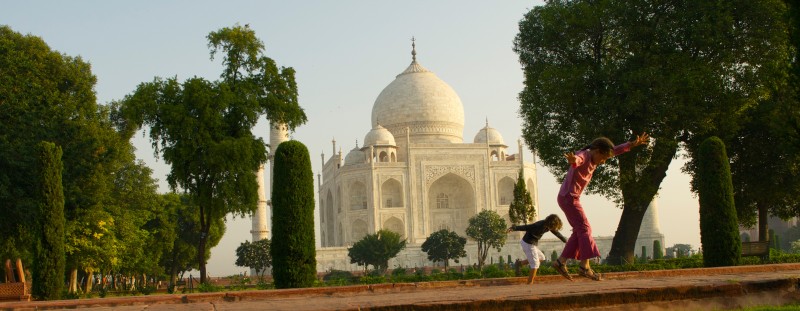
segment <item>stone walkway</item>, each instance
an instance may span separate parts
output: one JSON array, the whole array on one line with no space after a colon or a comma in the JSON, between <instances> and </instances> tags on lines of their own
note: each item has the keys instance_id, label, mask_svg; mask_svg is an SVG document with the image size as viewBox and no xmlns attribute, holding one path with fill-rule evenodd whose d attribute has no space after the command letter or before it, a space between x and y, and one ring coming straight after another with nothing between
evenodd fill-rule
<instances>
[{"instance_id":1,"label":"stone walkway","mask_svg":"<svg viewBox=\"0 0 800 311\"><path fill-rule=\"evenodd\" d=\"M671 309L716 310L761 305L781 305L789 303L800 303L800 294L797 290L800 277L800 264L769 265L616 273L608 273L605 281L597 282L575 276L576 281L570 282L559 276L539 276L533 285L524 284L525 278L390 284L319 288L177 295L165 295L54 301L0 303L0 310L84 309L91 310L189 310L193 311L210 310L446 310L570 310L593 308L597 310L666 310Z\"/></svg>"}]
</instances>

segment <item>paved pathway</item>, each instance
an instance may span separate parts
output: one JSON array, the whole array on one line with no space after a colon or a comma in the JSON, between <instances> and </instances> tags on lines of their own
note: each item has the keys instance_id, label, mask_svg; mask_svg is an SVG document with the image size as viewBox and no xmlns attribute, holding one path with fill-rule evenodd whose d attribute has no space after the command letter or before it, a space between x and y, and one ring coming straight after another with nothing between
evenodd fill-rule
<instances>
[{"instance_id":1,"label":"paved pathway","mask_svg":"<svg viewBox=\"0 0 800 311\"><path fill-rule=\"evenodd\" d=\"M800 303L800 291L797 291L800 278L800 264L773 265L619 273L608 274L606 280L599 282L577 277L574 283L557 276L538 276L533 286L524 284L525 278L514 278L473 281L432 282L428 283L305 289L256 291L181 295L163 295L49 302L12 303L0 303L0 309L35 310L50 309L127 310L289 310L293 311L314 310L522 310L575 309L615 310L722 309L759 305L781 305L793 302Z\"/></svg>"}]
</instances>

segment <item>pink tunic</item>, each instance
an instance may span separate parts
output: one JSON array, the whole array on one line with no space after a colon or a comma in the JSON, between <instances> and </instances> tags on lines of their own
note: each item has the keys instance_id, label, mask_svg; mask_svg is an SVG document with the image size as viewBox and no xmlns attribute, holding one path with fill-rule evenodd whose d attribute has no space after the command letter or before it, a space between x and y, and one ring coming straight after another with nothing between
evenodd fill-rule
<instances>
[{"instance_id":1,"label":"pink tunic","mask_svg":"<svg viewBox=\"0 0 800 311\"><path fill-rule=\"evenodd\" d=\"M592 232L591 227L580 203L580 195L591 179L593 173L597 166L591 160L591 153L587 150L582 150L575 154L576 158L575 163L570 168L559 192L557 201L572 228L572 232L562 252L561 257L582 260L599 257L600 253L592 236ZM614 147L614 156L618 155L630 150L630 143L624 143Z\"/></svg>"},{"instance_id":2,"label":"pink tunic","mask_svg":"<svg viewBox=\"0 0 800 311\"><path fill-rule=\"evenodd\" d=\"M558 195L561 196L571 195L573 197L579 197L591 179L594 172L597 166L591 160L591 155L589 150L582 150L575 153L576 160L569 170L566 177L563 182ZM626 152L630 150L630 143L627 142L622 144L615 146L613 151L615 156Z\"/></svg>"}]
</instances>

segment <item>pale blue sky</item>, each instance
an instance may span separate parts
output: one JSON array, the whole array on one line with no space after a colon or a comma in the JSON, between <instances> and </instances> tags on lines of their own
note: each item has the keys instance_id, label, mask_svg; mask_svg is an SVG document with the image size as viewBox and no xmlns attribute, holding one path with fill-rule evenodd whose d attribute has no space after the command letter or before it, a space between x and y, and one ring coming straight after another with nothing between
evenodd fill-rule
<instances>
[{"instance_id":1,"label":"pale blue sky","mask_svg":"<svg viewBox=\"0 0 800 311\"><path fill-rule=\"evenodd\" d=\"M411 36L416 37L417 59L424 66L435 73L458 93L464 105L465 121L464 140L469 143L486 121L502 134L512 154L518 152L516 141L521 134L517 95L522 89L522 72L512 45L518 22L529 9L543 2L509 0L495 1L173 1L44 1L0 0L0 24L8 25L15 31L42 37L53 49L72 56L80 56L91 64L98 81L96 91L100 104L119 99L134 90L137 84L154 78L177 76L180 81L194 76L215 80L221 72L220 60L210 61L205 37L209 32L236 24L249 24L266 46L266 54L282 66L296 68L301 103L310 120L291 136L306 144L310 151L314 173L320 173L322 152L326 159L331 156L331 140L335 138L345 154L370 131L370 115L375 98L411 61ZM689 190L689 177L680 172L681 159L674 161L663 184L658 202L661 228L666 237L666 246L684 242L699 247L698 203ZM213 249L208 272L214 277L246 271L234 265L236 247L245 240L251 240L249 219L231 219L221 244ZM621 211L608 201L597 196L584 196L583 203L595 235L611 236L615 232ZM539 167L538 179L541 214L562 213L554 201L559 185L546 168ZM167 190L164 180L168 169L162 161L156 161L146 139L137 134L135 144L139 150L137 155L153 168L163 191ZM253 131L268 140L266 122L261 122ZM530 151L525 151L526 160L532 158Z\"/></svg>"}]
</instances>

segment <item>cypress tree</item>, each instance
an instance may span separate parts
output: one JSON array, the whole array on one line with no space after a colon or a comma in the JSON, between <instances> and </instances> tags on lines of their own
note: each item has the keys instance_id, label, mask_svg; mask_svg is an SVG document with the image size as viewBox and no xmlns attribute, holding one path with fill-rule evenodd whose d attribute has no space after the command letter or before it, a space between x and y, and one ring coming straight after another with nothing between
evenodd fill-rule
<instances>
[{"instance_id":1,"label":"cypress tree","mask_svg":"<svg viewBox=\"0 0 800 311\"><path fill-rule=\"evenodd\" d=\"M513 225L521 223L526 224L536 218L536 211L530 193L527 189L525 184L523 170L520 168L518 178L513 191L513 200L509 207L509 218Z\"/></svg>"},{"instance_id":2,"label":"cypress tree","mask_svg":"<svg viewBox=\"0 0 800 311\"><path fill-rule=\"evenodd\" d=\"M703 259L705 267L724 266L738 265L741 257L741 243L738 231L738 222L733 197L733 189L729 163L724 144L718 137L711 137L702 142L698 150L697 156L696 189L699 195L701 241L703 252Z\"/></svg>"},{"instance_id":3,"label":"cypress tree","mask_svg":"<svg viewBox=\"0 0 800 311\"><path fill-rule=\"evenodd\" d=\"M653 245L653 259L661 259L664 257L663 254L663 250L661 246L661 244L659 240L654 240Z\"/></svg>"},{"instance_id":4,"label":"cypress tree","mask_svg":"<svg viewBox=\"0 0 800 311\"><path fill-rule=\"evenodd\" d=\"M272 246L270 250L273 260L273 275L275 288L296 288L312 286L316 278L315 239L314 224L314 181L309 154L306 146L297 141L282 142L277 148L274 157L274 164L273 187L271 197L273 210L272 223L273 233Z\"/></svg>"},{"instance_id":5,"label":"cypress tree","mask_svg":"<svg viewBox=\"0 0 800 311\"><path fill-rule=\"evenodd\" d=\"M647 251L646 246L642 245L642 247L641 258L643 263L646 262L647 262Z\"/></svg>"},{"instance_id":6,"label":"cypress tree","mask_svg":"<svg viewBox=\"0 0 800 311\"><path fill-rule=\"evenodd\" d=\"M39 213L37 229L39 240L35 248L35 258L32 271L32 294L39 299L48 300L55 300L60 298L64 284L65 262L65 234L64 197L62 183L62 149L51 142L41 142L38 147L38 169L37 191L36 195L39 207Z\"/></svg>"}]
</instances>

